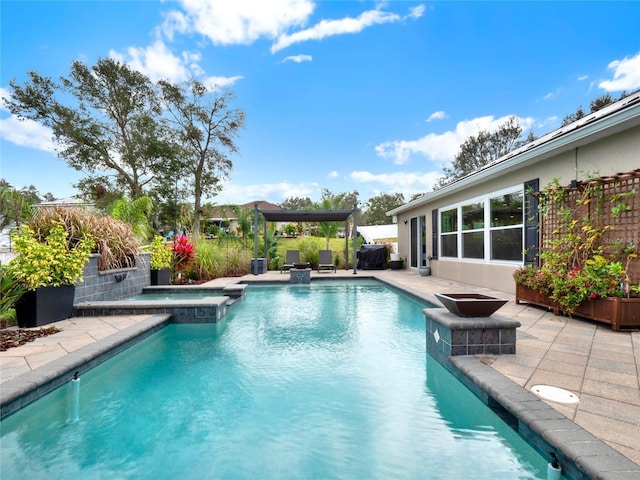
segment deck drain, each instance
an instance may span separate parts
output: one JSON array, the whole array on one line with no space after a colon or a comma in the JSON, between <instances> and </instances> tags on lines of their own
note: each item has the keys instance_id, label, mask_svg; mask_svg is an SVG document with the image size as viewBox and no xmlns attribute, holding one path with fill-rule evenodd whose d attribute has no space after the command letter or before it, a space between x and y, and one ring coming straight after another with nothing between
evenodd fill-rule
<instances>
[{"instance_id":1,"label":"deck drain","mask_svg":"<svg viewBox=\"0 0 640 480\"><path fill-rule=\"evenodd\" d=\"M580 402L578 396L568 390L548 385L535 385L530 389L533 393L542 398L554 402L571 404Z\"/></svg>"}]
</instances>

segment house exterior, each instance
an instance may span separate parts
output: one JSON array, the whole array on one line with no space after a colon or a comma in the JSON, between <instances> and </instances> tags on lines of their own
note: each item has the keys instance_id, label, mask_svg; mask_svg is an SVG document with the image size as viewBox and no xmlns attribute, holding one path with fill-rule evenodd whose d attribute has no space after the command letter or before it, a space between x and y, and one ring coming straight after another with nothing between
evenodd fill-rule
<instances>
[{"instance_id":1,"label":"house exterior","mask_svg":"<svg viewBox=\"0 0 640 480\"><path fill-rule=\"evenodd\" d=\"M633 94L579 120L549 133L515 150L473 173L387 213L398 225L398 249L410 269L430 263L432 274L439 277L507 292L514 293L513 271L524 264L534 262L539 244L537 201L530 193L538 191L558 177L560 185L569 186L596 174L602 177L614 176L620 173L629 172L640 177L640 91Z\"/></svg>"}]
</instances>

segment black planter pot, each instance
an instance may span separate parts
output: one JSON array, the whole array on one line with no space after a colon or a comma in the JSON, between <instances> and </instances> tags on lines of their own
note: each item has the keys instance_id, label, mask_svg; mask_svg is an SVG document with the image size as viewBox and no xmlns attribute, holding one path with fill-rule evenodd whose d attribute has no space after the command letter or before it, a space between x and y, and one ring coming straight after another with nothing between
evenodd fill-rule
<instances>
[{"instance_id":1,"label":"black planter pot","mask_svg":"<svg viewBox=\"0 0 640 480\"><path fill-rule=\"evenodd\" d=\"M159 270L153 269L150 270L150 275L151 285L170 285L170 268L164 268Z\"/></svg>"},{"instance_id":2,"label":"black planter pot","mask_svg":"<svg viewBox=\"0 0 640 480\"><path fill-rule=\"evenodd\" d=\"M403 260L393 260L389 262L389 265L390 269L395 270L404 268L403 267Z\"/></svg>"},{"instance_id":3,"label":"black planter pot","mask_svg":"<svg viewBox=\"0 0 640 480\"><path fill-rule=\"evenodd\" d=\"M30 290L25 293L15 305L18 326L22 328L37 327L72 317L73 313L73 304L75 292L75 285L65 285L57 287L41 287L35 290Z\"/></svg>"}]
</instances>

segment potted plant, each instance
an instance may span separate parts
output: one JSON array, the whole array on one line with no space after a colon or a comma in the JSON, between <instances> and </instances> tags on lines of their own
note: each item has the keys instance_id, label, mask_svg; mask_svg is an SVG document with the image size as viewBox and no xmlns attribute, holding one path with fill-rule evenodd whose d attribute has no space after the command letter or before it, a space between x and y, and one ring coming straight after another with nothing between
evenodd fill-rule
<instances>
[{"instance_id":1,"label":"potted plant","mask_svg":"<svg viewBox=\"0 0 640 480\"><path fill-rule=\"evenodd\" d=\"M523 301L551 308L557 315L561 312L610 323L615 331L621 326L640 326L640 298L633 298L640 288L633 284L629 268L638 258L636 244L620 241L610 242L616 223L632 225L625 216L631 211L628 200L637 195L635 189L613 194L611 188L605 190L598 179L590 179L581 186L572 189L560 187L557 179L538 194L539 208L542 218L546 218L549 224L542 229L543 235L542 251L539 255L539 264L522 267L513 273L516 284L516 303ZM603 223L602 218L611 220Z\"/></svg>"},{"instance_id":2,"label":"potted plant","mask_svg":"<svg viewBox=\"0 0 640 480\"><path fill-rule=\"evenodd\" d=\"M166 246L162 237L157 234L153 239L150 245L150 279L151 285L168 285L170 282L170 270L172 258L172 251Z\"/></svg>"},{"instance_id":3,"label":"potted plant","mask_svg":"<svg viewBox=\"0 0 640 480\"><path fill-rule=\"evenodd\" d=\"M95 242L85 239L71 239L61 223L53 226L41 239L29 225L22 225L20 229L13 237L14 250L19 254L9 262L9 266L14 276L28 289L15 305L19 327L34 327L61 320L72 316L76 282L83 280L83 269L90 255Z\"/></svg>"},{"instance_id":4,"label":"potted plant","mask_svg":"<svg viewBox=\"0 0 640 480\"><path fill-rule=\"evenodd\" d=\"M432 257L428 256L426 259L426 264L421 266L419 266L419 272L420 276L429 276L431 275L431 271L430 262Z\"/></svg>"}]
</instances>

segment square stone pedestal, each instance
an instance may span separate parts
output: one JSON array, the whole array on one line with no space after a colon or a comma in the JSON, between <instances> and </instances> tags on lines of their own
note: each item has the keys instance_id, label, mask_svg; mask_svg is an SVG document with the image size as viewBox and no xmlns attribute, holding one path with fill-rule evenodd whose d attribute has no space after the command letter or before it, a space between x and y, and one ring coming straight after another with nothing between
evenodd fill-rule
<instances>
[{"instance_id":1,"label":"square stone pedestal","mask_svg":"<svg viewBox=\"0 0 640 480\"><path fill-rule=\"evenodd\" d=\"M446 363L449 356L464 355L489 355L516 354L516 328L521 326L520 322L498 314L494 314L490 317L459 317L441 308L425 308L423 312L426 318L426 339L427 351L441 363Z\"/></svg>"},{"instance_id":2,"label":"square stone pedestal","mask_svg":"<svg viewBox=\"0 0 640 480\"><path fill-rule=\"evenodd\" d=\"M289 270L290 274L290 284L309 284L311 277L311 268L300 269L292 268Z\"/></svg>"}]
</instances>

